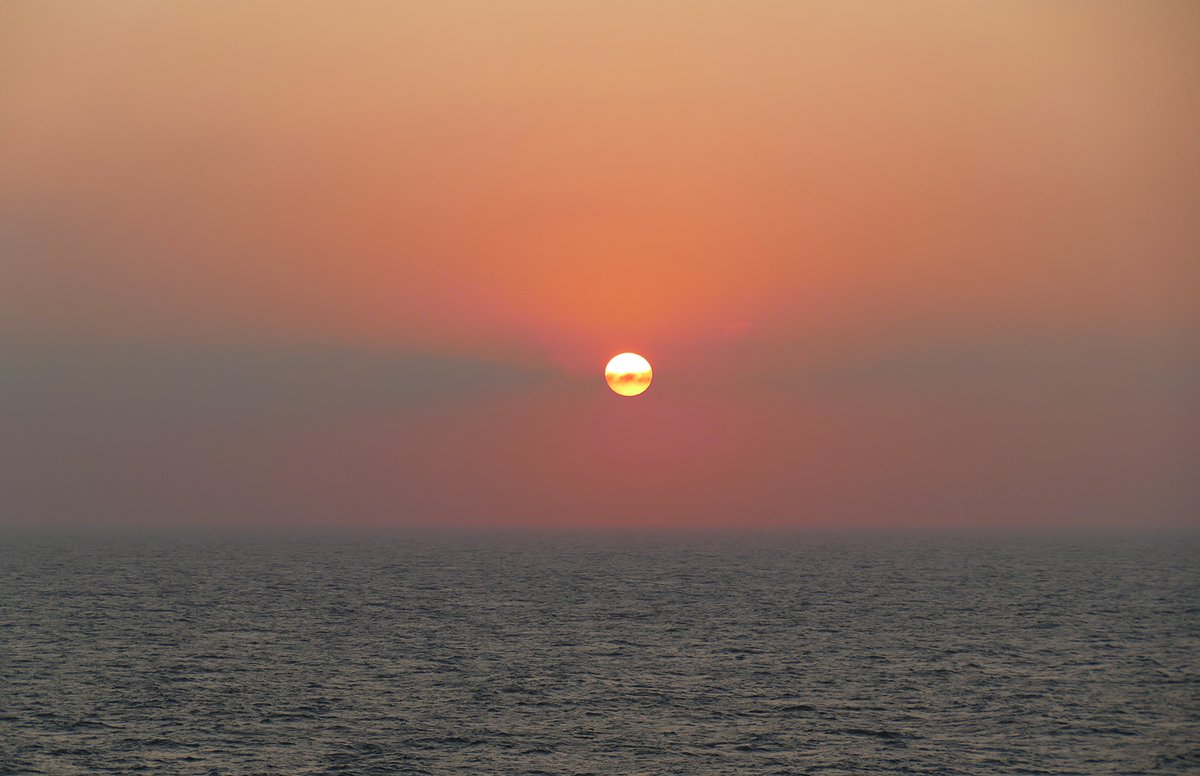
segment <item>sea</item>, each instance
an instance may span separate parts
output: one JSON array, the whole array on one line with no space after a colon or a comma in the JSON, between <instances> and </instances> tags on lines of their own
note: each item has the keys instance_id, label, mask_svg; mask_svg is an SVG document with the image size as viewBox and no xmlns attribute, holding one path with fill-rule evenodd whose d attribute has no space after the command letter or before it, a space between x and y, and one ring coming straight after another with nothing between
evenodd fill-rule
<instances>
[{"instance_id":1,"label":"sea","mask_svg":"<svg viewBox=\"0 0 1200 776\"><path fill-rule=\"evenodd\" d=\"M980 536L788 533L753 535L373 532L334 536L0 536L0 774L1198 774L1200 768L1200 545L1195 536Z\"/></svg>"}]
</instances>

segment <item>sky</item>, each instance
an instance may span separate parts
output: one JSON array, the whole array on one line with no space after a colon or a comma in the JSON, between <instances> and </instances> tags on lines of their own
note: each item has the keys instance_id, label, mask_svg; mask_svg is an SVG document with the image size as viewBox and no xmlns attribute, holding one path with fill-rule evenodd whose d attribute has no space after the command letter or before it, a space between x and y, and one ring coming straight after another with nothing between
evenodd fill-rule
<instances>
[{"instance_id":1,"label":"sky","mask_svg":"<svg viewBox=\"0 0 1200 776\"><path fill-rule=\"evenodd\" d=\"M1200 6L1190 2L654 2L43 3L16 0L0 6L0 526L503 526L693 528L851 526L1196 526L1200 519ZM634 399L607 390L603 365L622 350L643 353L655 368L652 388Z\"/></svg>"}]
</instances>

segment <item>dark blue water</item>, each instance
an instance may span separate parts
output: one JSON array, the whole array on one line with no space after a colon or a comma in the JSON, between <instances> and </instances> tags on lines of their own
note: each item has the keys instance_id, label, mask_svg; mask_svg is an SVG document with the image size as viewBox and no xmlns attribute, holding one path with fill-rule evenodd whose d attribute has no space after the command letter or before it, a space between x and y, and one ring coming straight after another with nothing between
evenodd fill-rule
<instances>
[{"instance_id":1,"label":"dark blue water","mask_svg":"<svg viewBox=\"0 0 1200 776\"><path fill-rule=\"evenodd\" d=\"M481 537L342 540L0 540L0 772L70 774L678 773L1179 774L1200 772L1200 581L1195 540L982 540L797 537L752 540Z\"/></svg>"}]
</instances>

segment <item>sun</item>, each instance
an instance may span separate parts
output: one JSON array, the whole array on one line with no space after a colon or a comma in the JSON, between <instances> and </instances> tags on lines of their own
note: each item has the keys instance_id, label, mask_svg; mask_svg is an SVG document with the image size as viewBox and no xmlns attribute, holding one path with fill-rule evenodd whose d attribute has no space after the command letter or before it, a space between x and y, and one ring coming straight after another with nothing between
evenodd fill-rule
<instances>
[{"instance_id":1,"label":"sun","mask_svg":"<svg viewBox=\"0 0 1200 776\"><path fill-rule=\"evenodd\" d=\"M652 380L652 370L648 361L640 355L632 352L626 352L615 356L609 361L605 369L605 378L610 388L616 393L623 396L636 396L647 390Z\"/></svg>"}]
</instances>

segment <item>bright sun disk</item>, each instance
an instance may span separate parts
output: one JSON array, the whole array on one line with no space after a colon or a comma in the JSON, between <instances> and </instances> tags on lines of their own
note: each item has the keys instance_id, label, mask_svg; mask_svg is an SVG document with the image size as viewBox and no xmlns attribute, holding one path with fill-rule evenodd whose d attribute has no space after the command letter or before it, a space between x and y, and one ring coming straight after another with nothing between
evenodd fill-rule
<instances>
[{"instance_id":1,"label":"bright sun disk","mask_svg":"<svg viewBox=\"0 0 1200 776\"><path fill-rule=\"evenodd\" d=\"M610 388L616 393L623 396L636 396L646 391L652 380L652 370L648 361L640 355L632 352L626 352L615 356L609 361L605 369L605 378Z\"/></svg>"}]
</instances>

